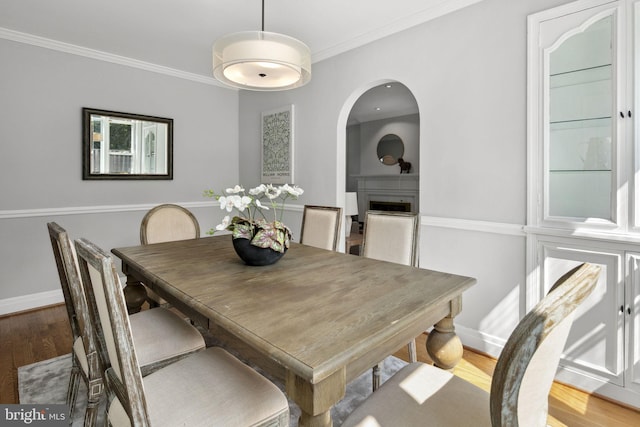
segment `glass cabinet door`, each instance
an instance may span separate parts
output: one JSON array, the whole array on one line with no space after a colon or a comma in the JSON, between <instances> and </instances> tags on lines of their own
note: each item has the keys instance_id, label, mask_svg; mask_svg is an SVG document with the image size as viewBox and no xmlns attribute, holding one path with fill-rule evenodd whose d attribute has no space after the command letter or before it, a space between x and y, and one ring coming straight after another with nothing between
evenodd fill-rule
<instances>
[{"instance_id":1,"label":"glass cabinet door","mask_svg":"<svg viewBox=\"0 0 640 427\"><path fill-rule=\"evenodd\" d=\"M545 218L572 218L576 220L593 219L615 222L615 178L612 174L615 169L615 150L616 138L615 127L614 78L615 14L604 15L591 18L561 35L545 52L545 92L547 96L545 116L545 171L546 207Z\"/></svg>"}]
</instances>

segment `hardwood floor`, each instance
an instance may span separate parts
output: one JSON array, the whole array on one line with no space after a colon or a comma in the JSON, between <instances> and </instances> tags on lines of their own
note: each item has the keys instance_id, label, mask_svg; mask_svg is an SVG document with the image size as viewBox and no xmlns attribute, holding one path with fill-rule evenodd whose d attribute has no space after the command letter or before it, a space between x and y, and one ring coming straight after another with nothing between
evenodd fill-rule
<instances>
[{"instance_id":1,"label":"hardwood floor","mask_svg":"<svg viewBox=\"0 0 640 427\"><path fill-rule=\"evenodd\" d=\"M24 313L1 317L0 322L0 403L6 404L19 403L17 385L17 367L26 365L68 353L71 347L71 334L64 305L59 305ZM579 391L567 386L556 383L552 389L549 402L549 425L553 427L568 426L588 427L593 426L640 426L640 412L616 404L606 400ZM463 359L455 369L455 374L477 385L485 390L489 390L495 359L465 349ZM425 347L425 335L417 339L418 360L429 362ZM407 361L406 345L395 355Z\"/></svg>"}]
</instances>

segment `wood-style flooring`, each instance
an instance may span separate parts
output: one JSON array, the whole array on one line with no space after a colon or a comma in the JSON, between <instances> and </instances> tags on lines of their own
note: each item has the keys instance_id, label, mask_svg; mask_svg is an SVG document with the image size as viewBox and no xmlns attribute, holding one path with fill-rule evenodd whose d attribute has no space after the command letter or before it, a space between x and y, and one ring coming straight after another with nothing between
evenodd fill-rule
<instances>
[{"instance_id":1,"label":"wood-style flooring","mask_svg":"<svg viewBox=\"0 0 640 427\"><path fill-rule=\"evenodd\" d=\"M58 305L28 312L0 317L0 403L6 404L19 403L17 384L17 367L69 353L71 346L71 334L64 305ZM561 384L555 383L552 389L549 402L549 425L553 427L564 426L578 426L582 427L599 426L640 426L640 412L622 406L596 396L590 395ZM463 359L455 369L454 373L486 390L490 388L491 377L495 364L493 358L465 349ZM417 343L419 360L429 362L425 347L426 335L419 337ZM408 360L406 346L395 355Z\"/></svg>"}]
</instances>

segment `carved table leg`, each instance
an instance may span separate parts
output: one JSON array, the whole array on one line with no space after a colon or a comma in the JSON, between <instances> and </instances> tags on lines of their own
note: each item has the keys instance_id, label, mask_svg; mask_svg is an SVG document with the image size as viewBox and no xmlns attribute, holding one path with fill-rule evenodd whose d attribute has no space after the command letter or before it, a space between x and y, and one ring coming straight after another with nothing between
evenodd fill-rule
<instances>
[{"instance_id":1,"label":"carved table leg","mask_svg":"<svg viewBox=\"0 0 640 427\"><path fill-rule=\"evenodd\" d=\"M461 310L461 298L451 301L451 314L440 321L435 325L433 330L429 333L426 344L427 352L433 361L435 366L447 370L452 370L462 358L463 354L463 349L462 344L459 338L455 333L454 318Z\"/></svg>"},{"instance_id":2,"label":"carved table leg","mask_svg":"<svg viewBox=\"0 0 640 427\"><path fill-rule=\"evenodd\" d=\"M141 309L142 304L143 305L147 298L147 294L146 290L144 286L141 282L136 280L132 277L128 275L126 285L123 290L127 307L128 314L138 313Z\"/></svg>"}]
</instances>

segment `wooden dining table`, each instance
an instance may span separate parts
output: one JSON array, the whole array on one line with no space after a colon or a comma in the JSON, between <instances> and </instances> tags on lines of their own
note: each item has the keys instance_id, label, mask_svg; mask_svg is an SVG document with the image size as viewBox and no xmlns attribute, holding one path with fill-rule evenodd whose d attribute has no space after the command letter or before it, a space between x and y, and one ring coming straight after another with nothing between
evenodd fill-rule
<instances>
[{"instance_id":1,"label":"wooden dining table","mask_svg":"<svg viewBox=\"0 0 640 427\"><path fill-rule=\"evenodd\" d=\"M122 268L127 277L125 292L133 312L147 286L198 323L213 331L223 331L279 369L288 395L301 409L300 426L332 426L330 408L344 397L347 384L434 325L427 341L427 350L437 366L450 370L462 357L462 346L454 331L453 318L461 312L462 293L477 282L473 278L386 262L330 251L293 243L283 258L273 265L256 267L244 264L234 251L230 234L213 237L113 249L112 253L122 260Z\"/></svg>"}]
</instances>

